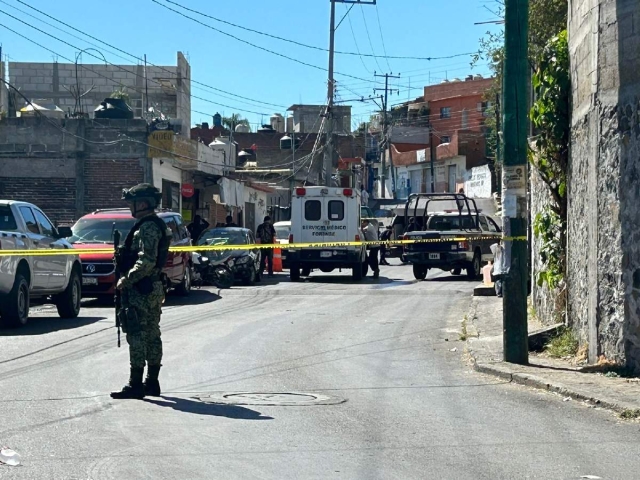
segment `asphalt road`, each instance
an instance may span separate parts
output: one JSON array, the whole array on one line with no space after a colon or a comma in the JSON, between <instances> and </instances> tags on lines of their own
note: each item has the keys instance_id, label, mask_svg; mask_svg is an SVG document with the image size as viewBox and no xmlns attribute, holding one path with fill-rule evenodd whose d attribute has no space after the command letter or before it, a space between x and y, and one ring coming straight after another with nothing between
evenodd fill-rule
<instances>
[{"instance_id":1,"label":"asphalt road","mask_svg":"<svg viewBox=\"0 0 640 480\"><path fill-rule=\"evenodd\" d=\"M381 279L352 284L349 276L319 274L302 283L290 283L285 275L255 287L239 287L219 293L215 289L198 290L187 300L169 296L162 320L165 357L161 379L164 397L113 402L107 392L120 388L128 376L127 348L117 349L112 310L88 302L76 321L60 321L45 308L38 310L27 329L0 332L0 442L22 454L22 467L0 466L1 479L398 479L578 479L587 474L606 479L637 479L640 475L640 424L618 420L613 414L472 372L464 360L464 343L459 341L460 323L467 310L473 283L445 274L430 274L432 281L414 282L409 266L382 267Z\"/></svg>"}]
</instances>

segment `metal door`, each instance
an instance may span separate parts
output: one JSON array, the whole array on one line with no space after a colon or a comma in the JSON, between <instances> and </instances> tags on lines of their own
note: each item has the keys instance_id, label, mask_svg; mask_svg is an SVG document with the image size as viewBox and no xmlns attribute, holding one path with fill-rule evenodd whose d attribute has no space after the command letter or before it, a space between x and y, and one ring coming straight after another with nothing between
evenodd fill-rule
<instances>
[{"instance_id":1,"label":"metal door","mask_svg":"<svg viewBox=\"0 0 640 480\"><path fill-rule=\"evenodd\" d=\"M457 172L457 166L455 165L449 165L448 168L448 191L452 193L455 193L456 182Z\"/></svg>"},{"instance_id":2,"label":"metal door","mask_svg":"<svg viewBox=\"0 0 640 480\"><path fill-rule=\"evenodd\" d=\"M67 269L69 258L67 255L55 255L45 257L48 265L49 275L47 286L49 290L53 289L58 290L63 287L67 278ZM41 249L47 248L52 249L65 249L64 242L57 238L57 234L56 230L45 214L37 209L32 209L42 236L40 242Z\"/></svg>"},{"instance_id":3,"label":"metal door","mask_svg":"<svg viewBox=\"0 0 640 480\"><path fill-rule=\"evenodd\" d=\"M26 224L27 230L26 234L30 240L34 250L49 250L50 244L40 232L35 216L31 208L27 206L20 206L20 212ZM46 290L49 282L49 278L52 274L52 269L49 256L33 256L33 284L32 286L34 291L39 291Z\"/></svg>"}]
</instances>

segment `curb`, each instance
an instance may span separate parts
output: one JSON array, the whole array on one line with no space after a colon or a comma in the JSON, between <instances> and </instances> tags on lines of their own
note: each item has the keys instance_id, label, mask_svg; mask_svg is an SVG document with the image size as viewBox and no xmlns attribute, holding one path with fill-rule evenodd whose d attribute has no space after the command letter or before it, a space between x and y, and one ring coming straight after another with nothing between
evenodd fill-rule
<instances>
[{"instance_id":1,"label":"curb","mask_svg":"<svg viewBox=\"0 0 640 480\"><path fill-rule=\"evenodd\" d=\"M466 343L466 351L470 358L473 369L478 372L500 378L509 382L555 393L575 400L584 402L594 407L600 407L614 412L618 414L638 409L638 404L625 401L618 401L609 397L601 395L595 396L586 389L581 390L535 374L516 371L523 367L528 367L498 361L489 354L485 354L474 347L472 337L478 337L475 321L478 317L477 304L473 296L472 301L467 314L469 338Z\"/></svg>"},{"instance_id":2,"label":"curb","mask_svg":"<svg viewBox=\"0 0 640 480\"><path fill-rule=\"evenodd\" d=\"M527 386L560 394L573 399L586 402L594 406L601 407L615 412L620 414L636 407L631 405L626 406L616 402L594 397L577 391L559 383L552 383L538 376L526 373L512 372L509 367L498 364L492 364L478 363L477 359L473 351L470 350L469 353L473 361L473 367L475 371L486 374L498 377L520 385Z\"/></svg>"}]
</instances>

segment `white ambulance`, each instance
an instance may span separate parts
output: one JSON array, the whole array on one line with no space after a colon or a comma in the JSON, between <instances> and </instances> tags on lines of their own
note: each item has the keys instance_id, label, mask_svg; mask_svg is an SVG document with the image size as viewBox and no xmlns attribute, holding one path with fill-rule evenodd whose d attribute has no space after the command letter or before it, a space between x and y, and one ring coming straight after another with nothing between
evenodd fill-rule
<instances>
[{"instance_id":1,"label":"white ambulance","mask_svg":"<svg viewBox=\"0 0 640 480\"><path fill-rule=\"evenodd\" d=\"M295 188L292 195L290 244L311 243L355 242L363 240L361 228L361 198L358 189L333 187L314 187ZM366 248L361 246L346 246L306 247L287 250L287 263L289 264L291 280L296 281L302 276L308 276L313 268L328 273L337 268L351 269L353 280L361 280L367 271Z\"/></svg>"}]
</instances>

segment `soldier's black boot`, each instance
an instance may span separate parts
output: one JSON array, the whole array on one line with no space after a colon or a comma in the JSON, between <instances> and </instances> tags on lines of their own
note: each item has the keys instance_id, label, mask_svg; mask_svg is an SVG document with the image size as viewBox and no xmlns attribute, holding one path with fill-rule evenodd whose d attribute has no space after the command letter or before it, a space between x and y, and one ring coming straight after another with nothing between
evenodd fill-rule
<instances>
[{"instance_id":1,"label":"soldier's black boot","mask_svg":"<svg viewBox=\"0 0 640 480\"><path fill-rule=\"evenodd\" d=\"M161 366L159 365L149 365L147 371L147 376L144 383L144 394L150 396L155 396L157 397L161 395L161 390L158 378Z\"/></svg>"},{"instance_id":2,"label":"soldier's black boot","mask_svg":"<svg viewBox=\"0 0 640 480\"><path fill-rule=\"evenodd\" d=\"M143 399L145 394L142 380L144 368L131 368L129 383L123 387L121 391L111 393L111 397L115 399Z\"/></svg>"}]
</instances>

